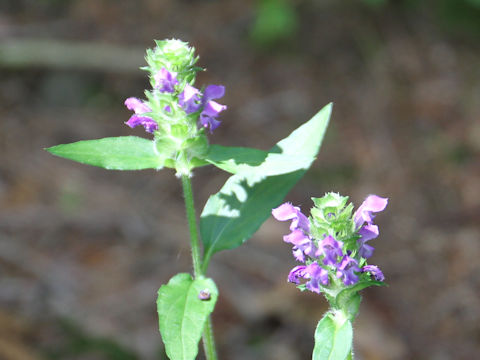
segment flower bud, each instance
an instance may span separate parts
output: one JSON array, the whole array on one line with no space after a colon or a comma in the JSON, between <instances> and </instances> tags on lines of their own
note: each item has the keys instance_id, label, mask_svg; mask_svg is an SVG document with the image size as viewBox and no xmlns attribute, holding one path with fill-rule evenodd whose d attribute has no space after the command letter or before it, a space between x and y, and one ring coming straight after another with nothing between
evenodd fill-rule
<instances>
[{"instance_id":1,"label":"flower bud","mask_svg":"<svg viewBox=\"0 0 480 360\"><path fill-rule=\"evenodd\" d=\"M145 58L148 64L148 66L142 69L149 71L152 84L153 87L155 82L154 77L163 69L177 73L177 78L180 83L184 81L190 83L195 79L196 72L201 69L194 66L198 59L199 58L194 55L195 49L189 46L187 42L175 39L170 39L168 40L155 40L156 46L154 49L147 49Z\"/></svg>"}]
</instances>

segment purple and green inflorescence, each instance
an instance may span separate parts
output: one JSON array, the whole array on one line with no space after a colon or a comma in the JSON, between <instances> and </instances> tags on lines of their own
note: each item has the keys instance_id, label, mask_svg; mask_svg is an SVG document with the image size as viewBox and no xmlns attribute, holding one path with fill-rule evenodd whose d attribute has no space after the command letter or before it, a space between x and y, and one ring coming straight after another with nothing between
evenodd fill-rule
<instances>
[{"instance_id":1,"label":"purple and green inflorescence","mask_svg":"<svg viewBox=\"0 0 480 360\"><path fill-rule=\"evenodd\" d=\"M125 100L125 106L134 113L125 124L132 128L142 125L146 131L154 135L155 139L157 154L165 159L165 166L175 167L179 173L188 173L193 166L192 159L202 159L208 149L208 141L206 137L206 129L211 133L221 124L218 117L227 107L214 101L224 96L225 88L221 85L210 85L202 89L194 87L197 72L203 69L195 66L198 59L194 53L194 49L186 43L179 40L173 40L156 41L155 49L148 49L146 55L147 66L142 69L148 72L152 89L145 91L145 101L132 96Z\"/></svg>"},{"instance_id":2,"label":"purple and green inflorescence","mask_svg":"<svg viewBox=\"0 0 480 360\"><path fill-rule=\"evenodd\" d=\"M284 241L293 245L294 258L304 264L292 269L288 277L288 281L298 285L300 289L333 295L343 288L356 284L360 281L374 281L381 282L385 279L382 271L375 265L368 265L366 260L372 256L374 249L368 242L379 235L378 226L373 223L375 213L382 211L386 208L389 199L370 194L359 208L353 213L353 204L347 204L348 198L335 193L327 193L323 198L312 198L315 205L308 219L299 208L287 202L272 210L273 216L280 221L291 221L290 228L291 232L283 237Z\"/></svg>"}]
</instances>

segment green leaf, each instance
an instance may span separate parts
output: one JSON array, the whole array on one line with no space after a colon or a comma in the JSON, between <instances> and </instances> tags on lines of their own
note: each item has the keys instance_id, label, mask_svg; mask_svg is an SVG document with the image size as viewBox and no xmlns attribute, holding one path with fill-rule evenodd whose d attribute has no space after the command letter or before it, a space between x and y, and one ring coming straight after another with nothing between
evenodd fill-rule
<instances>
[{"instance_id":1,"label":"green leaf","mask_svg":"<svg viewBox=\"0 0 480 360\"><path fill-rule=\"evenodd\" d=\"M171 278L167 285L162 285L158 291L157 308L159 319L159 327L168 357L172 360L193 360L197 356L198 350L198 344L201 338L204 326L208 317L213 310L218 296L218 291L214 282L210 279L202 277L192 279L191 275L186 273L180 273ZM200 293L204 295L203 300L199 298Z\"/></svg>"},{"instance_id":2,"label":"green leaf","mask_svg":"<svg viewBox=\"0 0 480 360\"><path fill-rule=\"evenodd\" d=\"M257 175L261 175L261 177L272 176L289 173L301 169L308 167L312 160L312 156L302 156L299 154L289 154L284 152L277 146L268 152L261 150L251 148L233 147L226 147L212 144L205 160L217 167L232 174Z\"/></svg>"},{"instance_id":3,"label":"green leaf","mask_svg":"<svg viewBox=\"0 0 480 360\"><path fill-rule=\"evenodd\" d=\"M331 103L325 107L310 120L294 131L270 150L264 160L256 166L246 165L235 175L230 177L220 191L209 198L201 214L200 229L205 249L204 266L206 267L211 256L221 250L235 248L250 238L253 234L270 215L272 208L277 207L289 191L304 174L317 155L327 127L331 111ZM261 161L261 157L257 156L256 161Z\"/></svg>"},{"instance_id":4,"label":"green leaf","mask_svg":"<svg viewBox=\"0 0 480 360\"><path fill-rule=\"evenodd\" d=\"M339 312L335 313L328 312L319 322L314 335L315 343L312 358L312 360L345 360L350 355L352 346L353 334L352 323Z\"/></svg>"},{"instance_id":5,"label":"green leaf","mask_svg":"<svg viewBox=\"0 0 480 360\"><path fill-rule=\"evenodd\" d=\"M130 170L153 169L160 169L163 165L162 159L156 154L153 141L138 137L132 136L126 136L124 137L114 137L91 140L80 141L73 143L54 146L46 149L44 149L54 155L89 165L96 166L111 170Z\"/></svg>"},{"instance_id":6,"label":"green leaf","mask_svg":"<svg viewBox=\"0 0 480 360\"><path fill-rule=\"evenodd\" d=\"M234 174L240 172L243 170L247 170L252 167L260 165L264 161L268 154L268 152L252 148L234 147L229 147L211 144L205 160L215 166L223 170Z\"/></svg>"}]
</instances>

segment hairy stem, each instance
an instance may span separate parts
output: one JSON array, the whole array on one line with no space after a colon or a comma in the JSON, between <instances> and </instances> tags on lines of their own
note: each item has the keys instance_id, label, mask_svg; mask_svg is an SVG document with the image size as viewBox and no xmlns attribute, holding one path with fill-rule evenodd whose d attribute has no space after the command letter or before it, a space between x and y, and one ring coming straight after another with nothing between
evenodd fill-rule
<instances>
[{"instance_id":1,"label":"hairy stem","mask_svg":"<svg viewBox=\"0 0 480 360\"><path fill-rule=\"evenodd\" d=\"M203 275L201 263L200 249L199 240L199 235L194 205L193 195L191 183L190 179L188 175L182 175L182 182L186 212L190 235L192 258L194 274L195 278L196 277Z\"/></svg>"},{"instance_id":2,"label":"hairy stem","mask_svg":"<svg viewBox=\"0 0 480 360\"><path fill-rule=\"evenodd\" d=\"M194 205L193 194L190 178L188 175L182 175L182 182L185 204L188 224L189 228L191 244L192 257L194 276L196 278L205 274L202 268L202 260L200 254L199 234ZM217 360L217 354L216 352L211 317L209 316L206 321L203 334L203 342L205 355L207 360Z\"/></svg>"}]
</instances>

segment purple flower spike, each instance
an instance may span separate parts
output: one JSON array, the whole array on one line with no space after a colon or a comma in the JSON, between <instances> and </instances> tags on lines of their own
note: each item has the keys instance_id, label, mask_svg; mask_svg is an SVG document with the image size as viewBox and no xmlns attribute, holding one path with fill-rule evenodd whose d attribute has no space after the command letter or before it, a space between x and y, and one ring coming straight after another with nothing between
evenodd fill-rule
<instances>
[{"instance_id":1,"label":"purple flower spike","mask_svg":"<svg viewBox=\"0 0 480 360\"><path fill-rule=\"evenodd\" d=\"M307 266L304 270L304 278L311 280L306 283L306 288L311 291L317 293L321 292L319 284L328 285L329 281L328 272L317 264L318 263L314 262Z\"/></svg>"},{"instance_id":2,"label":"purple flower spike","mask_svg":"<svg viewBox=\"0 0 480 360\"><path fill-rule=\"evenodd\" d=\"M149 106L139 99L134 97L131 97L125 100L125 104L128 109L135 112L125 124L132 128L133 128L139 125L143 126L147 132L152 133L158 129L158 124L150 117L142 115L148 113L152 111Z\"/></svg>"},{"instance_id":3,"label":"purple flower spike","mask_svg":"<svg viewBox=\"0 0 480 360\"><path fill-rule=\"evenodd\" d=\"M344 284L348 286L357 283L359 278L355 273L361 271L356 260L352 258L347 255L345 255L337 269L337 277L342 279Z\"/></svg>"},{"instance_id":4,"label":"purple flower spike","mask_svg":"<svg viewBox=\"0 0 480 360\"><path fill-rule=\"evenodd\" d=\"M381 270L375 265L367 265L362 268L362 272L368 272L378 281L384 281L385 278Z\"/></svg>"},{"instance_id":5,"label":"purple flower spike","mask_svg":"<svg viewBox=\"0 0 480 360\"><path fill-rule=\"evenodd\" d=\"M359 248L359 255L366 259L373 255L374 248L366 243L368 241L375 238L379 235L378 226L371 224L367 224L360 228L358 232L361 237L357 241Z\"/></svg>"},{"instance_id":6,"label":"purple flower spike","mask_svg":"<svg viewBox=\"0 0 480 360\"><path fill-rule=\"evenodd\" d=\"M320 247L315 255L319 256L323 254L325 258L324 257L323 263L326 265L331 265L336 266L338 257L343 255L342 249L343 243L334 239L333 237L329 235L322 240L320 244Z\"/></svg>"},{"instance_id":7,"label":"purple flower spike","mask_svg":"<svg viewBox=\"0 0 480 360\"><path fill-rule=\"evenodd\" d=\"M299 207L295 207L290 203L287 202L272 210L272 214L277 220L282 221L293 220L290 226L290 230L300 229L307 233L310 231L310 224L308 218L301 212Z\"/></svg>"},{"instance_id":8,"label":"purple flower spike","mask_svg":"<svg viewBox=\"0 0 480 360\"><path fill-rule=\"evenodd\" d=\"M369 195L357 210L354 214L354 219L357 230L359 228L366 222L371 225L375 216L372 213L383 211L386 207L388 203L388 198L383 198L376 195Z\"/></svg>"},{"instance_id":9,"label":"purple flower spike","mask_svg":"<svg viewBox=\"0 0 480 360\"><path fill-rule=\"evenodd\" d=\"M200 99L201 94L199 90L192 86L187 84L182 92L178 97L180 106L182 107L187 114L190 114L200 110L202 106Z\"/></svg>"},{"instance_id":10,"label":"purple flower spike","mask_svg":"<svg viewBox=\"0 0 480 360\"><path fill-rule=\"evenodd\" d=\"M163 67L161 70L157 72L154 76L155 88L159 89L161 91L159 92L174 93L175 91L175 85L179 83L177 79L176 78L177 73L175 72L171 72L167 70Z\"/></svg>"},{"instance_id":11,"label":"purple flower spike","mask_svg":"<svg viewBox=\"0 0 480 360\"><path fill-rule=\"evenodd\" d=\"M300 278L301 280L304 276L304 271L306 267L307 266L295 266L290 272L288 276L288 281L294 283L298 285L300 282Z\"/></svg>"}]
</instances>

